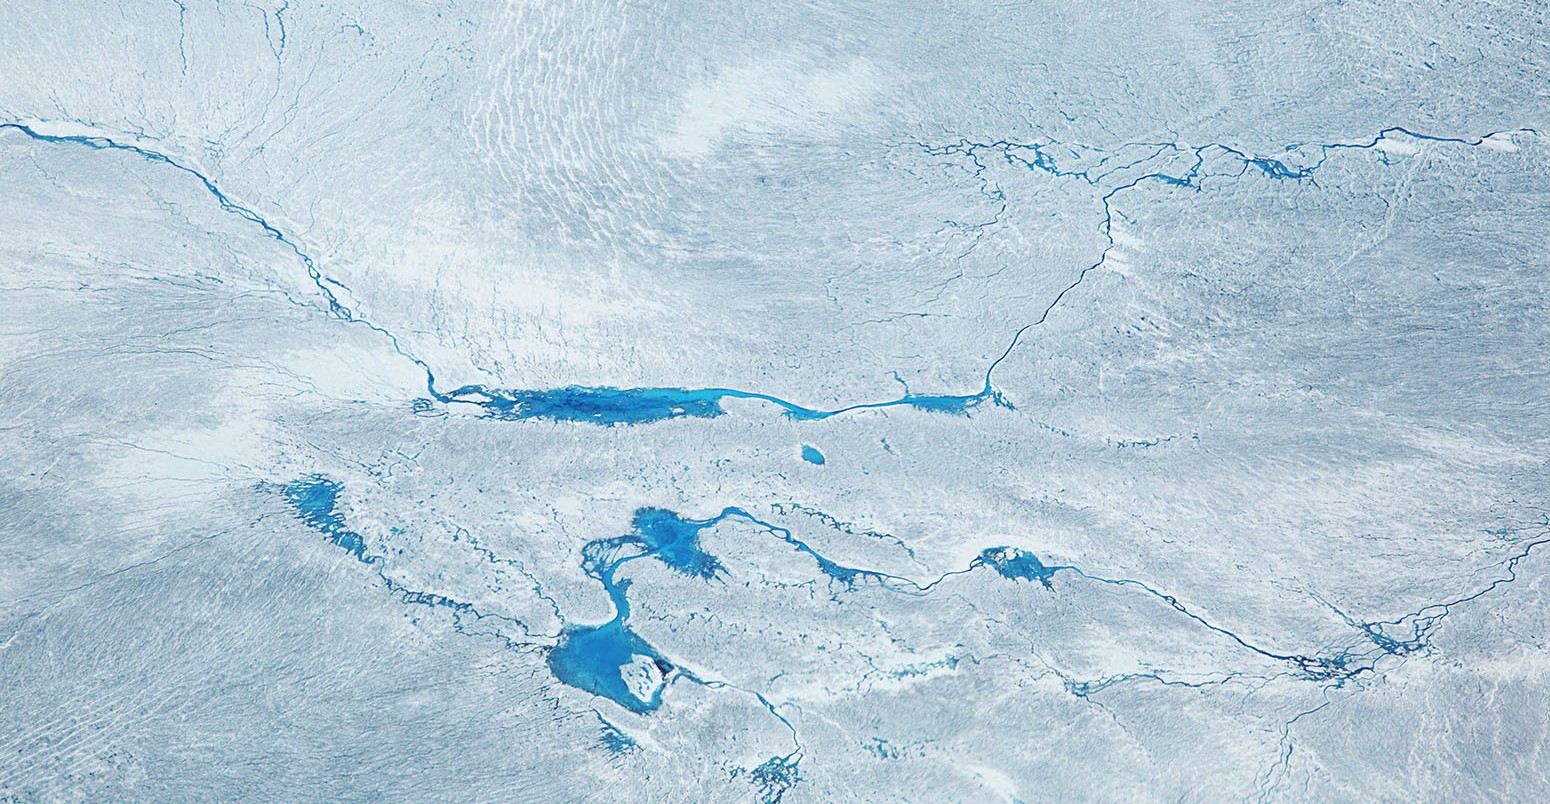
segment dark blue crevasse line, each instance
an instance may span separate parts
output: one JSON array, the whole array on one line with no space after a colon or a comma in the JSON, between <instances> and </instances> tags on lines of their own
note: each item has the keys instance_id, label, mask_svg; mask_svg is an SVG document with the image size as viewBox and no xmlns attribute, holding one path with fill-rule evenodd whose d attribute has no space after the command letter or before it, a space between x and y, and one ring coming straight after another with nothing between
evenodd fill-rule
<instances>
[{"instance_id":1,"label":"dark blue crevasse line","mask_svg":"<svg viewBox=\"0 0 1550 804\"><path fill-rule=\"evenodd\" d=\"M1378 148L1382 142L1392 134L1399 133L1414 139L1431 142L1464 145L1470 147L1480 146L1486 141L1503 134L1523 133L1538 136L1540 131L1527 127L1495 131L1482 136L1473 138L1430 135L1414 131L1402 126L1393 126L1382 130L1367 142L1349 143L1298 143L1288 146L1288 150L1304 147L1317 147L1322 153L1320 160L1310 169L1316 169L1322 166L1330 151L1347 150L1369 150Z\"/></svg>"},{"instance_id":2,"label":"dark blue crevasse line","mask_svg":"<svg viewBox=\"0 0 1550 804\"><path fill-rule=\"evenodd\" d=\"M179 43L181 70L182 74L186 77L189 65L186 44L186 26L187 4L182 0L173 0L178 7Z\"/></svg>"},{"instance_id":3,"label":"dark blue crevasse line","mask_svg":"<svg viewBox=\"0 0 1550 804\"><path fill-rule=\"evenodd\" d=\"M1237 672L1229 672L1206 680L1188 681L1168 677L1157 671L1127 673L1087 680L1072 679L1061 672L1052 668L1054 673L1061 678L1063 687L1073 696L1086 699L1092 695L1110 688L1135 681L1145 680L1167 687L1176 687L1198 689L1223 685L1235 679L1254 678L1263 681L1262 677L1252 676Z\"/></svg>"},{"instance_id":4,"label":"dark blue crevasse line","mask_svg":"<svg viewBox=\"0 0 1550 804\"><path fill-rule=\"evenodd\" d=\"M280 36L279 45L276 54L277 60L283 57L287 44L288 38L286 25L284 19L284 14L289 8L290 0L282 0L280 6L274 13L274 17L278 27Z\"/></svg>"}]
</instances>

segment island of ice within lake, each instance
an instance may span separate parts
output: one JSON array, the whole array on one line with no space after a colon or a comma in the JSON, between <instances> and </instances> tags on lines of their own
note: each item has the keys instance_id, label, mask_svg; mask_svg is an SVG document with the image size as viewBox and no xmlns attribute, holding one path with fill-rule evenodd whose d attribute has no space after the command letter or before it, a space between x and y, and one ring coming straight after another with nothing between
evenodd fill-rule
<instances>
[{"instance_id":1,"label":"island of ice within lake","mask_svg":"<svg viewBox=\"0 0 1550 804\"><path fill-rule=\"evenodd\" d=\"M1543 2L855 2L335 0L11 0L0 22L0 802L557 802L1532 801L1550 798L1550 16Z\"/></svg>"}]
</instances>

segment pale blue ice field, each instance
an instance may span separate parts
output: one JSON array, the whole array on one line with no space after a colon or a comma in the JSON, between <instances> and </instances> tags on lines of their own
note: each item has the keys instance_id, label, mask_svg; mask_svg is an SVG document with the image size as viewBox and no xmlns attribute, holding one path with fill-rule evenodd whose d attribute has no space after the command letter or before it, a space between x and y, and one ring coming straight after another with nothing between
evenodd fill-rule
<instances>
[{"instance_id":1,"label":"pale blue ice field","mask_svg":"<svg viewBox=\"0 0 1550 804\"><path fill-rule=\"evenodd\" d=\"M1233 2L843 2L298 0L13 0L0 6L0 802L1201 802L1540 801L1550 797L1550 10L1540 0Z\"/></svg>"}]
</instances>

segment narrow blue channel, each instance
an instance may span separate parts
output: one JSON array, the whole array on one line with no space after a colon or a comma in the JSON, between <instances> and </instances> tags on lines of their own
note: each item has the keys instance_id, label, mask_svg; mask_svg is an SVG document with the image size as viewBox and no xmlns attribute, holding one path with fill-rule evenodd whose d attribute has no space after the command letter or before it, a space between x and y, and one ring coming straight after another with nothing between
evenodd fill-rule
<instances>
[{"instance_id":1,"label":"narrow blue channel","mask_svg":"<svg viewBox=\"0 0 1550 804\"><path fill-rule=\"evenodd\" d=\"M645 715L658 709L667 683L675 677L695 678L677 668L630 628L629 579L617 579L618 569L629 562L651 557L681 575L711 581L725 573L724 565L701 545L701 533L725 520L738 519L761 528L814 561L820 573L851 588L863 580L900 584L924 591L930 588L885 573L843 566L822 555L788 529L759 519L741 508L729 507L709 519L689 519L664 508L644 507L637 510L625 535L589 541L582 549L584 573L598 581L612 601L614 618L599 625L567 625L547 655L547 664L557 681L612 701L631 712ZM449 609L455 616L457 630L462 631L462 616L477 619L488 616L469 604L438 594L410 589L384 574L381 555L367 555L364 537L350 529L338 506L344 484L315 473L278 486L299 519L361 562L375 567L379 578L406 603ZM989 566L1005 578L1038 581L1049 587L1054 572L1067 568L1044 566L1035 555L1008 546L985 549L971 566ZM804 445L804 458L820 464L824 461L816 449Z\"/></svg>"},{"instance_id":2,"label":"narrow blue channel","mask_svg":"<svg viewBox=\"0 0 1550 804\"><path fill-rule=\"evenodd\" d=\"M763 401L781 408L789 418L800 421L816 421L859 410L905 407L930 412L965 415L983 403L1012 408L988 383L979 393L964 395L919 395L907 393L895 400L824 410L809 408L769 395L723 388L692 389L667 387L653 388L624 388L571 386L547 390L505 390L473 385L435 396L440 402L473 404L482 408L488 416L506 421L537 420L583 422L605 426L642 424L681 418L713 418L726 414L723 402L728 399L746 399Z\"/></svg>"},{"instance_id":3,"label":"narrow blue channel","mask_svg":"<svg viewBox=\"0 0 1550 804\"><path fill-rule=\"evenodd\" d=\"M628 562L651 558L684 575L712 581L725 571L720 561L701 546L700 533L728 519L739 519L764 529L799 552L811 558L825 576L851 587L862 580L903 581L882 573L843 566L829 560L785 528L760 520L741 508L729 507L709 519L689 519L663 508L645 507L635 511L630 532L620 536L595 540L583 546L582 570L601 584L616 609L613 619L601 625L567 627L547 659L555 678L571 686L608 699L635 713L652 713L661 703L661 693L676 668L629 628L630 607L627 595L631 580L615 578L620 568ZM677 674L694 681L693 677L678 668Z\"/></svg>"}]
</instances>

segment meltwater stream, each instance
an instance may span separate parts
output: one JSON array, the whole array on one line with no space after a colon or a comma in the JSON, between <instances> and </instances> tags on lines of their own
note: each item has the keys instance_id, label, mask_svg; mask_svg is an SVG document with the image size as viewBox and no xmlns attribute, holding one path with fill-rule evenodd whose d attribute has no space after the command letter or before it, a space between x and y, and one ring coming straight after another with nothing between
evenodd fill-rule
<instances>
[{"instance_id":1,"label":"meltwater stream","mask_svg":"<svg viewBox=\"0 0 1550 804\"><path fill-rule=\"evenodd\" d=\"M991 385L988 372L984 387L974 394L954 395L902 394L898 399L827 409L809 408L772 395L727 388L694 389L667 387L631 388L573 386L540 391L493 389L479 385L465 386L446 394L436 393L436 400L447 404L458 403L477 405L491 418L514 421L531 419L613 425L634 425L680 418L714 418L726 413L723 402L729 399L755 400L772 404L783 410L787 417L799 421L817 421L856 411L902 407L931 412L965 415L984 403L1012 408Z\"/></svg>"},{"instance_id":2,"label":"meltwater stream","mask_svg":"<svg viewBox=\"0 0 1550 804\"><path fill-rule=\"evenodd\" d=\"M613 617L600 625L566 624L558 635L532 635L522 623L441 594L410 589L386 572L387 554L371 553L364 537L350 528L338 504L344 485L324 475L310 475L282 485L264 484L261 488L280 491L302 523L320 532L360 563L370 566L385 585L405 603L447 609L458 634L499 639L507 650L547 651L546 663L555 680L642 716L650 716L662 706L668 686L678 681L751 697L790 733L793 747L789 753L774 755L748 772L764 803L772 804L801 781L800 764L805 751L796 727L767 696L756 690L705 677L677 665L630 627L630 579L617 577L628 562L653 557L678 574L709 581L729 572L701 543L702 532L732 518L752 525L812 559L834 587L853 588L863 582L906 595L925 595L950 578L988 569L1012 583L1035 582L1054 592L1053 576L1063 574L1112 588L1133 589L1163 603L1210 632L1264 658L1284 663L1295 677L1332 688L1373 670L1381 657L1402 655L1425 648L1431 633L1455 606L1469 602L1517 579L1516 565L1537 547L1550 543L1548 530L1506 562L1506 574L1474 592L1425 607L1390 621L1365 623L1347 619L1363 636L1354 644L1310 655L1267 649L1201 616L1175 597L1136 579L1104 577L1070 565L1047 565L1031 552L1007 546L985 548L966 566L925 583L880 571L846 567L827 558L785 528L759 519L741 508L728 507L709 519L688 519L664 508L638 508L626 535L590 541L583 548L582 571L602 585L614 609ZM1167 681L1161 670L1150 670L1091 680L1061 676L1070 694L1083 698L1118 684L1145 679ZM599 745L621 754L638 748L633 739L596 710L600 724ZM522 631L523 640L505 635L507 625ZM1199 687L1216 681L1177 682Z\"/></svg>"},{"instance_id":3,"label":"meltwater stream","mask_svg":"<svg viewBox=\"0 0 1550 804\"><path fill-rule=\"evenodd\" d=\"M703 532L728 520L750 525L812 560L817 570L841 591L866 583L907 596L927 595L948 579L986 569L1009 581L1035 583L1054 591L1053 578L1060 573L1108 587L1131 589L1162 603L1208 631L1262 657L1287 664L1298 678L1337 686L1370 670L1383 655L1402 655L1425 647L1431 632L1454 606L1470 601L1516 579L1515 566L1537 547L1550 543L1550 532L1527 545L1505 565L1506 575L1472 593L1427 607L1387 622L1348 621L1360 638L1347 647L1306 654L1269 649L1205 618L1176 597L1137 579L1108 577L1069 565L1048 565L1028 551L1007 546L986 547L962 569L948 571L929 581L916 580L879 570L850 567L831 560L785 527L760 519L742 508L730 507L707 519L689 519L667 509L648 507L636 510L627 534L590 541L582 549L582 570L601 585L615 610L612 619L597 625L567 624L558 635L532 635L523 623L438 593L410 589L385 571L387 556L372 552L361 534L351 529L338 507L344 485L323 475L309 475L281 485L264 484L263 488L280 491L300 521L319 532L359 562L369 566L404 603L448 609L459 634L499 638L507 648L548 650L547 665L557 680L639 714L649 714L661 707L664 690L676 679L715 689L736 689L755 698L788 728L792 726L761 693L702 678L676 665L630 627L629 579L617 577L628 563L651 557L681 575L711 581L729 572L702 544ZM515 639L501 632L508 626L522 633ZM1403 628L1412 632L1402 638L1390 634Z\"/></svg>"},{"instance_id":4,"label":"meltwater stream","mask_svg":"<svg viewBox=\"0 0 1550 804\"><path fill-rule=\"evenodd\" d=\"M613 606L613 618L598 625L567 624L548 651L547 664L557 681L613 702L635 714L648 714L660 708L665 687L675 679L721 688L731 686L721 682L708 682L677 666L630 628L630 579L618 577L621 569L631 562L651 558L682 575L710 582L729 571L701 542L703 532L731 519L751 525L812 560L820 575L846 589L866 581L908 595L926 594L945 579L987 566L1010 580L1039 580L1048 588L1052 574L1070 567L1047 567L1025 551L1002 547L988 549L966 567L924 584L885 572L846 566L827 558L788 529L760 519L741 508L729 507L707 519L689 519L667 509L647 507L636 510L627 534L590 541L582 549L582 570L601 585ZM280 492L300 522L317 531L357 561L372 568L386 587L405 603L447 609L453 614L455 630L468 635L497 636L508 647L542 647L551 637L520 641L481 629L475 633L465 628L486 619L527 630L521 623L442 594L409 588L386 571L387 555L372 551L363 536L350 527L340 505L345 486L324 475L307 475L283 484L266 484L261 488ZM773 713L773 706L756 693L752 693Z\"/></svg>"},{"instance_id":5,"label":"meltwater stream","mask_svg":"<svg viewBox=\"0 0 1550 804\"><path fill-rule=\"evenodd\" d=\"M545 390L494 389L481 385L466 385L447 393L438 389L436 376L430 364L408 351L395 333L357 314L339 295L349 288L321 271L315 260L298 241L250 207L237 202L203 172L175 158L132 141L128 142L78 123L0 122L0 132L15 131L37 142L128 154L192 177L222 210L248 221L301 260L310 279L327 302L327 314L346 322L364 326L388 339L396 353L414 363L424 373L428 395L435 403L476 405L490 418L510 421L539 420L591 423L601 425L635 425L680 418L712 418L725 414L724 399L756 400L773 404L797 421L816 421L851 412L898 407L964 415L985 402L1010 407L992 387L991 374L1006 354L994 362L986 373L983 388L972 394L913 394L907 390L897 399L825 409L809 408L772 395L727 388L642 387L638 388L571 386Z\"/></svg>"},{"instance_id":6,"label":"meltwater stream","mask_svg":"<svg viewBox=\"0 0 1550 804\"><path fill-rule=\"evenodd\" d=\"M775 405L796 421L815 421L857 411L898 408L965 415L985 403L1011 408L993 386L993 374L1029 330L1043 323L1064 297L1105 260L1112 245L1113 196L1148 180L1196 188L1206 153L1216 149L1274 179L1309 181L1333 151L1379 149L1387 137L1400 136L1431 142L1477 146L1505 131L1470 139L1427 135L1398 127L1387 128L1367 142L1293 145L1287 151L1316 147L1321 157L1309 166L1294 168L1279 160L1255 156L1217 142L1191 148L1175 143L1155 143L1157 155L1193 153L1195 165L1181 177L1155 170L1109 190L1102 198L1106 216L1099 228L1109 242L1102 255L1054 298L1037 318L1016 331L1004 351L987 367L980 390L966 394L913 394L908 389L897 399L824 409L806 407L772 395L728 388L569 386L546 390L494 389L481 385L466 385L449 392L440 391L430 364L408 351L393 332L358 315L338 295L346 286L321 271L313 257L293 238L254 210L234 200L204 173L168 155L134 142L126 142L80 123L0 122L0 131L16 131L38 142L131 154L190 176L227 212L256 225L265 236L281 244L303 263L309 277L325 298L330 316L367 327L388 339L396 352L423 370L429 398L444 405L472 404L492 418L515 421L529 419L614 425L635 425L680 418L713 418L726 413L722 403L728 399L758 400ZM929 152L967 154L984 171L976 152L987 149L1025 167L1098 185L1102 178L1084 170L1062 168L1042 144L980 143L964 141Z\"/></svg>"},{"instance_id":7,"label":"meltwater stream","mask_svg":"<svg viewBox=\"0 0 1550 804\"><path fill-rule=\"evenodd\" d=\"M688 671L675 667L629 627L629 580L616 577L621 567L632 561L653 557L679 574L708 581L727 573L725 566L701 545L701 533L725 521L736 520L755 526L812 559L822 575L848 588L866 579L905 594L925 594L948 577L965 574L986 566L1009 580L1038 580L1051 589L1050 576L1066 567L1047 567L1031 554L1007 546L987 549L965 569L947 573L926 585L880 571L848 567L830 560L787 529L759 519L741 508L728 507L709 519L688 519L666 509L647 507L635 512L630 532L622 536L595 540L583 547L583 570L603 586L614 606L614 618L598 626L568 626L548 656L549 667L559 681L612 701L639 715L659 708L663 687L677 676L695 683L705 683Z\"/></svg>"}]
</instances>

